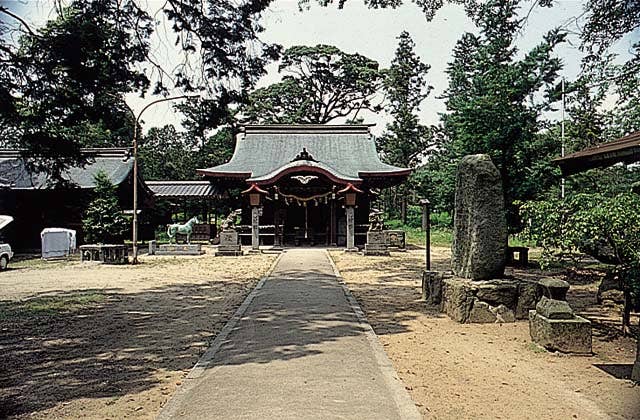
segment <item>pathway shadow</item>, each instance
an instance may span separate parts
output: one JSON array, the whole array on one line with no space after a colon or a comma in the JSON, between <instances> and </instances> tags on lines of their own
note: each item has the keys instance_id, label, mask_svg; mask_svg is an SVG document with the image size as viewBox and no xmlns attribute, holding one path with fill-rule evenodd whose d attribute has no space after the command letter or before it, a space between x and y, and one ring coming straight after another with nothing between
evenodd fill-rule
<instances>
[{"instance_id":1,"label":"pathway shadow","mask_svg":"<svg viewBox=\"0 0 640 420\"><path fill-rule=\"evenodd\" d=\"M221 297L226 291L248 289L248 284L230 282L213 281L203 284L181 284L147 290L140 293L124 294L115 289L93 289L41 294L19 301L0 301L0 349L2 356L0 367L0 418L36 413L66 401L83 398L117 397L149 389L160 383L160 372L186 370L191 368L205 349L209 340L226 322L230 304L239 305L240 301L233 303L225 302Z\"/></svg>"}]
</instances>

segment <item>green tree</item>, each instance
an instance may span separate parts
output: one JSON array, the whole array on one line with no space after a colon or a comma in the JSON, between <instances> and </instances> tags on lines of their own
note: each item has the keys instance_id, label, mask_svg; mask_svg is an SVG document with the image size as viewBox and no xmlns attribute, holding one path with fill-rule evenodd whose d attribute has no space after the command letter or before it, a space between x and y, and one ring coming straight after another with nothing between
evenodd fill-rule
<instances>
[{"instance_id":1,"label":"green tree","mask_svg":"<svg viewBox=\"0 0 640 420\"><path fill-rule=\"evenodd\" d=\"M421 62L415 51L415 45L408 32L404 31L398 37L399 43L389 69L384 72L385 76L383 84L386 95L387 105L386 110L392 116L393 120L386 128L386 132L376 140L378 150L386 162L400 167L414 167L420 163L431 143L431 130L419 122L418 113L421 102L427 97L433 87L427 85L426 76L431 66ZM399 193L394 195L400 197L401 217L405 223L407 215L408 185L403 185L397 189ZM407 184L412 184L414 180L409 180Z\"/></svg>"},{"instance_id":2,"label":"green tree","mask_svg":"<svg viewBox=\"0 0 640 420\"><path fill-rule=\"evenodd\" d=\"M95 198L88 205L83 218L83 226L85 241L89 243L121 243L128 228L128 223L122 214L122 210L119 205L116 193L116 188L112 183L106 173L100 171L95 176L94 180L95 184L94 193Z\"/></svg>"},{"instance_id":3,"label":"green tree","mask_svg":"<svg viewBox=\"0 0 640 420\"><path fill-rule=\"evenodd\" d=\"M313 47L305 46L295 46L284 51L278 71L284 74L281 82L256 90L249 95L247 104L241 108L240 113L243 122L260 123L309 123L324 124L341 117L347 117L356 120L360 111L366 109L373 111L379 111L381 106L374 104L375 96L379 89L382 78L377 62L359 54L348 54L333 46L325 45L317 45Z\"/></svg>"},{"instance_id":4,"label":"green tree","mask_svg":"<svg viewBox=\"0 0 640 420\"><path fill-rule=\"evenodd\" d=\"M234 148L234 138L230 128L222 128L212 135L204 137L204 141L190 132L179 132L172 124L159 128L155 127L150 129L140 142L139 156L142 174L145 180L195 180L200 179L195 170L199 168L204 168L224 163L230 159Z\"/></svg>"},{"instance_id":5,"label":"green tree","mask_svg":"<svg viewBox=\"0 0 640 420\"><path fill-rule=\"evenodd\" d=\"M4 144L25 149L28 156L35 156L40 160L30 160L38 170L49 173L57 180L69 164L83 162L78 148L85 146L106 146L129 144L134 123L131 114L124 101L124 94L135 91L144 91L150 82L136 66L144 61L148 50L148 36L151 31L151 19L135 7L131 1L120 2L103 0L90 2L75 1L60 10L58 16L36 31L29 30L19 38L19 49L4 42L3 48L8 60L0 64L0 72L8 70L11 80L8 89L3 91L4 106L0 111L0 121L14 136L4 138ZM0 12L8 10L4 6Z\"/></svg>"},{"instance_id":6,"label":"green tree","mask_svg":"<svg viewBox=\"0 0 640 420\"><path fill-rule=\"evenodd\" d=\"M280 46L262 43L257 36L264 30L258 22L261 13L269 4L271 0L248 0L241 3L215 0L166 1L155 17L165 16L176 37L176 47L184 58L171 69L162 68L148 46L156 23L145 9L145 3L137 0L73 0L67 8L55 1L55 18L40 29L32 29L5 4L0 5L0 105L0 143L5 146L22 148L34 169L49 173L54 180L61 180L64 172L70 165L84 162L79 152L80 146L100 146L124 144L130 139L133 125L130 112L123 99L125 93L138 92L143 96L153 84L153 93L166 95L173 88L200 92L210 100L210 109L225 113L229 104L241 99L263 73L265 65L279 56ZM18 43L13 42L9 32L18 27L23 33Z\"/></svg>"},{"instance_id":7,"label":"green tree","mask_svg":"<svg viewBox=\"0 0 640 420\"><path fill-rule=\"evenodd\" d=\"M514 43L516 35L524 23L517 15L519 0L500 1L492 0L481 6L477 16L477 24L480 30L479 36L466 32L453 50L454 60L448 66L449 86L444 95L448 112L442 115L445 135L438 137L440 165L448 169L464 155L482 153L490 155L501 174L508 211L508 219L512 228L517 228L517 211L513 204L514 200L525 200L540 192L541 181L528 182L532 167L542 160L548 161L548 154L539 154L537 134L544 126L541 116L557 98L555 81L561 66L561 60L553 56L553 49L566 38L559 30L553 30L546 34L543 41L520 59ZM448 183L454 183L453 177L445 177Z\"/></svg>"},{"instance_id":8,"label":"green tree","mask_svg":"<svg viewBox=\"0 0 640 420\"><path fill-rule=\"evenodd\" d=\"M630 309L632 302L640 303L640 251L640 215L637 210L640 206L640 197L637 193L626 192L609 196L601 194L574 194L564 200L558 199L525 203L522 207L522 216L528 221L524 234L543 247L543 265L559 259L562 254L569 253L585 252L607 263L615 265L612 271L622 280L625 291L626 309ZM629 326L628 312L625 311L624 325Z\"/></svg>"}]
</instances>

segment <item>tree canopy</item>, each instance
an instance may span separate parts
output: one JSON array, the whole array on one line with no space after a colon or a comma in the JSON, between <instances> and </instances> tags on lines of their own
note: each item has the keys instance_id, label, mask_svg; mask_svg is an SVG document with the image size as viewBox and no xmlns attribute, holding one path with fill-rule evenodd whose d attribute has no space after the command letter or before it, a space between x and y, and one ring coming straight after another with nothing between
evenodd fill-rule
<instances>
[{"instance_id":1,"label":"tree canopy","mask_svg":"<svg viewBox=\"0 0 640 420\"><path fill-rule=\"evenodd\" d=\"M283 53L279 67L279 72L284 74L282 81L256 90L249 95L248 104L240 109L242 121L254 123L309 123L324 124L342 117L356 119L361 110L367 109L375 112L381 109L380 104L374 103L376 94L381 85L382 77L377 62L359 54L348 54L333 46L324 45L296 46L289 48Z\"/></svg>"},{"instance_id":2,"label":"tree canopy","mask_svg":"<svg viewBox=\"0 0 640 420\"><path fill-rule=\"evenodd\" d=\"M517 15L519 0L502 1L492 0L483 5L478 12L477 21L480 31L479 36L466 32L458 42L453 53L453 60L448 67L449 85L444 95L448 113L442 115L444 134L441 138L436 155L443 171L452 171L455 167L454 163L464 155L482 153L489 154L501 173L507 203L532 197L547 185L543 179L529 184L530 174L539 161L549 162L549 156L536 135L544 126L541 116L558 98L556 93L558 73L562 66L560 59L553 56L553 49L566 38L558 29L550 31L537 46L519 58L517 49L514 45L516 35L523 22ZM511 207L509 221L515 227L517 211ZM450 173L444 179L452 184L454 175ZM448 202L453 204L453 197L448 197Z\"/></svg>"},{"instance_id":3,"label":"tree canopy","mask_svg":"<svg viewBox=\"0 0 640 420\"><path fill-rule=\"evenodd\" d=\"M134 92L144 95L150 92L166 95L173 89L198 92L210 101L211 108L226 110L228 105L242 97L264 73L264 66L279 55L279 46L262 43L257 36L263 29L258 23L259 16L271 1L265 0L244 0L239 2L206 0L181 1L167 0L158 11L170 24L183 58L172 69L163 68L150 49L150 40L158 22L138 0L74 0L67 6L56 5L56 17L41 28L32 29L5 5L0 6L0 88L0 142L5 146L22 148L33 168L49 173L53 179L61 180L67 166L84 162L78 150L84 146L109 146L129 144L135 119L124 101L124 94ZM17 43L12 42L9 33L15 28L8 21L16 22L22 33Z\"/></svg>"}]
</instances>

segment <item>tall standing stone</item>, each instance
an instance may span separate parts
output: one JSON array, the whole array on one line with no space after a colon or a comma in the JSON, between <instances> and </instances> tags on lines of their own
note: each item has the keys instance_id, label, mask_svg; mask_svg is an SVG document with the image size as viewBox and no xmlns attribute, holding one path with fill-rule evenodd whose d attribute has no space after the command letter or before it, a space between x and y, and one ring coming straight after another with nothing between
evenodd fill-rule
<instances>
[{"instance_id":1,"label":"tall standing stone","mask_svg":"<svg viewBox=\"0 0 640 420\"><path fill-rule=\"evenodd\" d=\"M503 277L506 259L507 231L506 217L502 185L500 174L488 155L479 154L466 156L460 161L457 171L455 199L454 232L452 247L452 269L456 276L476 280L483 280Z\"/></svg>"}]
</instances>

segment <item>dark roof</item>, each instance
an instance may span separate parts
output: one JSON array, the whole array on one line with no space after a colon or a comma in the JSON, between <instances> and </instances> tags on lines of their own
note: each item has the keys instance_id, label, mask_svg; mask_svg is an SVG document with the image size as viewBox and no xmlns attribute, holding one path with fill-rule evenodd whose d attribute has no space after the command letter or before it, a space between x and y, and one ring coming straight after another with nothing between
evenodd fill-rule
<instances>
[{"instance_id":1,"label":"dark roof","mask_svg":"<svg viewBox=\"0 0 640 420\"><path fill-rule=\"evenodd\" d=\"M570 175L594 168L611 166L617 163L632 163L640 161L640 130L617 140L593 146L571 154L561 158L554 159L553 162L560 166L563 175Z\"/></svg>"},{"instance_id":2,"label":"dark roof","mask_svg":"<svg viewBox=\"0 0 640 420\"><path fill-rule=\"evenodd\" d=\"M104 171L114 185L119 185L126 179L133 167L133 160L130 156L129 149L123 148L111 148L107 149L83 149L82 153L89 157L89 161L84 167L70 167L62 177L81 188L95 188L94 177L99 171ZM0 187L15 189L40 189L48 187L48 176L44 173L30 173L27 168L19 150L0 149Z\"/></svg>"},{"instance_id":3,"label":"dark roof","mask_svg":"<svg viewBox=\"0 0 640 420\"><path fill-rule=\"evenodd\" d=\"M212 197L220 195L220 191L208 181L146 181L146 184L153 193L158 197Z\"/></svg>"},{"instance_id":4,"label":"dark roof","mask_svg":"<svg viewBox=\"0 0 640 420\"><path fill-rule=\"evenodd\" d=\"M205 169L197 169L200 174L212 177L244 179L248 182L267 183L286 173L305 170L327 173L342 183L358 183L368 176L405 176L410 173L410 169L396 167L381 162L376 152L375 144L368 125L257 125L244 127L238 136L234 153L229 163Z\"/></svg>"}]
</instances>

